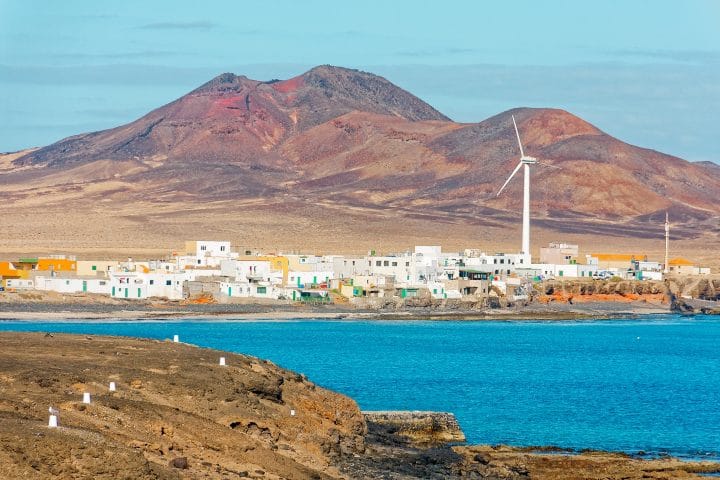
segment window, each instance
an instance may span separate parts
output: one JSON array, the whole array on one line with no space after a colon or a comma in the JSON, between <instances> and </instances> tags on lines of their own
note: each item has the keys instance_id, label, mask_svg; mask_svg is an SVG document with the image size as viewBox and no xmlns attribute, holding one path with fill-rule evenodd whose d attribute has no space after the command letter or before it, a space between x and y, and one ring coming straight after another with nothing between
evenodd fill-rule
<instances>
[{"instance_id":1,"label":"window","mask_svg":"<svg viewBox=\"0 0 720 480\"><path fill-rule=\"evenodd\" d=\"M393 268L394 267L398 266L398 262L394 261L392 263Z\"/></svg>"},{"instance_id":2,"label":"window","mask_svg":"<svg viewBox=\"0 0 720 480\"><path fill-rule=\"evenodd\" d=\"M198 266L199 265L201 264L201 260L199 258L197 261Z\"/></svg>"},{"instance_id":3,"label":"window","mask_svg":"<svg viewBox=\"0 0 720 480\"><path fill-rule=\"evenodd\" d=\"M352 261L352 265L355 266L355 261Z\"/></svg>"},{"instance_id":4,"label":"window","mask_svg":"<svg viewBox=\"0 0 720 480\"><path fill-rule=\"evenodd\" d=\"M407 267L411 266L410 265L410 262L406 262L405 265Z\"/></svg>"},{"instance_id":5,"label":"window","mask_svg":"<svg viewBox=\"0 0 720 480\"><path fill-rule=\"evenodd\" d=\"M381 266L381 264L382 262L378 260L377 262L376 260L376 266L379 266L377 267Z\"/></svg>"},{"instance_id":6,"label":"window","mask_svg":"<svg viewBox=\"0 0 720 480\"><path fill-rule=\"evenodd\" d=\"M105 281L99 281L99 285L103 286L107 284L106 283Z\"/></svg>"},{"instance_id":7,"label":"window","mask_svg":"<svg viewBox=\"0 0 720 480\"><path fill-rule=\"evenodd\" d=\"M500 259L500 263L502 264L506 263L504 261L504 259Z\"/></svg>"},{"instance_id":8,"label":"window","mask_svg":"<svg viewBox=\"0 0 720 480\"><path fill-rule=\"evenodd\" d=\"M201 251L205 251L207 250L207 246L205 245L201 245L200 249Z\"/></svg>"},{"instance_id":9,"label":"window","mask_svg":"<svg viewBox=\"0 0 720 480\"><path fill-rule=\"evenodd\" d=\"M66 280L65 284L68 285L70 284L70 281L68 280Z\"/></svg>"},{"instance_id":10,"label":"window","mask_svg":"<svg viewBox=\"0 0 720 480\"><path fill-rule=\"evenodd\" d=\"M497 258L494 258L493 261L494 264L497 264Z\"/></svg>"},{"instance_id":11,"label":"window","mask_svg":"<svg viewBox=\"0 0 720 480\"><path fill-rule=\"evenodd\" d=\"M91 268L92 271L96 271L97 270L97 266L96 265L92 265Z\"/></svg>"},{"instance_id":12,"label":"window","mask_svg":"<svg viewBox=\"0 0 720 480\"><path fill-rule=\"evenodd\" d=\"M154 285L154 280L152 279L149 280L149 285Z\"/></svg>"},{"instance_id":13,"label":"window","mask_svg":"<svg viewBox=\"0 0 720 480\"><path fill-rule=\"evenodd\" d=\"M383 262L383 266L387 266L385 267L389 266L389 260L388 262L387 260Z\"/></svg>"},{"instance_id":14,"label":"window","mask_svg":"<svg viewBox=\"0 0 720 480\"><path fill-rule=\"evenodd\" d=\"M224 252L225 250L225 246L221 246L220 248L221 249L219 250Z\"/></svg>"},{"instance_id":15,"label":"window","mask_svg":"<svg viewBox=\"0 0 720 480\"><path fill-rule=\"evenodd\" d=\"M170 280L166 280L165 286L166 284L166 286L170 286L172 285L172 281Z\"/></svg>"},{"instance_id":16,"label":"window","mask_svg":"<svg viewBox=\"0 0 720 480\"><path fill-rule=\"evenodd\" d=\"M257 293L260 294L266 294L267 290L267 288L263 286L258 286L257 289Z\"/></svg>"}]
</instances>

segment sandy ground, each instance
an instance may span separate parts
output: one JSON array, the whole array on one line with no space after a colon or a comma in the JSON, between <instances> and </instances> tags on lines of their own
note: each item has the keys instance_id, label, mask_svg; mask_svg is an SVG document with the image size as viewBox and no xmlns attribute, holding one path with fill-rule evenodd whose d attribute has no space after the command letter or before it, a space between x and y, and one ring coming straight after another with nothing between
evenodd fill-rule
<instances>
[{"instance_id":1,"label":"sandy ground","mask_svg":"<svg viewBox=\"0 0 720 480\"><path fill-rule=\"evenodd\" d=\"M385 253L412 250L415 245L441 245L444 251L454 252L476 247L489 253L518 251L520 235L520 222L499 228L494 223L485 223L482 218L420 218L397 211L360 208L349 209L330 204L285 203L216 202L201 205L179 202L164 204L148 202L126 207L119 201L83 203L82 199L73 198L73 209L65 208L65 197L46 203L37 203L34 198L45 198L43 192L34 192L21 199L10 200L0 205L0 215L3 219L3 236L0 246L0 259L15 260L20 256L55 254L74 254L80 259L107 259L122 260L128 257L138 259L165 258L174 251L182 251L185 239L230 240L238 251L289 252L363 255L372 250ZM661 233L655 238L633 237L631 229L627 230L628 237L577 233L576 229L566 232L533 227L532 234L533 256L539 258L539 248L554 240L580 244L581 255L597 252L631 253L644 252L652 259L662 261L664 254L664 241ZM716 233L698 233L696 238L672 241L670 255L686 257L703 265L720 269L720 239Z\"/></svg>"}]
</instances>

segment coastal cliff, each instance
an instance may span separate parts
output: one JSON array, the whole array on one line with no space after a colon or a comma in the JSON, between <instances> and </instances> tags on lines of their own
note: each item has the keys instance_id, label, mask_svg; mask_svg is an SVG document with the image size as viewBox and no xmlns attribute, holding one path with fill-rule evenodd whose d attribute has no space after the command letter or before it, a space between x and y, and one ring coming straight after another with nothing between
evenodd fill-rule
<instances>
[{"instance_id":1,"label":"coastal cliff","mask_svg":"<svg viewBox=\"0 0 720 480\"><path fill-rule=\"evenodd\" d=\"M221 478L250 476L273 478L335 478L339 475L332 458L364 451L365 422L354 400L316 386L303 376L281 369L269 362L250 357L219 352L179 343L106 337L3 333L0 340L0 478L177 478L180 470L183 478ZM60 429L47 429L49 406L58 410ZM83 392L91 393L92 404L82 403ZM109 392L110 381L116 382L116 392ZM225 356L226 366L219 365L219 355Z\"/></svg>"},{"instance_id":2,"label":"coastal cliff","mask_svg":"<svg viewBox=\"0 0 720 480\"><path fill-rule=\"evenodd\" d=\"M465 442L465 436L456 418L452 413L419 411L367 411L363 413L368 424L370 433L382 437L394 436L396 441L402 439L406 440L409 444L419 446L429 446Z\"/></svg>"},{"instance_id":3,"label":"coastal cliff","mask_svg":"<svg viewBox=\"0 0 720 480\"><path fill-rule=\"evenodd\" d=\"M135 479L145 480L258 478L273 479L376 479L585 479L589 478L664 479L700 478L692 472L718 472L720 464L683 462L669 458L646 460L605 452L579 453L555 449L449 445L443 443L459 441L462 432L452 416L425 412L361 413L355 401L317 386L302 375L279 368L268 361L172 342L96 336L3 332L0 341L0 478ZM58 413L59 428L48 428L49 407ZM91 403L82 402L85 393L90 393ZM110 391L108 382L115 382L116 391Z\"/></svg>"}]
</instances>

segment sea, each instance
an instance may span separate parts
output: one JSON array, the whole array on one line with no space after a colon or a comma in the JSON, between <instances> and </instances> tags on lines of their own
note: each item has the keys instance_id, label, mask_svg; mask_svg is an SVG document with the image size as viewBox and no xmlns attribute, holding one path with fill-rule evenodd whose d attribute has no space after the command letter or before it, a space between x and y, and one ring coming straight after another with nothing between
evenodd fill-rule
<instances>
[{"instance_id":1,"label":"sea","mask_svg":"<svg viewBox=\"0 0 720 480\"><path fill-rule=\"evenodd\" d=\"M442 321L326 320L250 321L246 320L118 321L0 321L0 330L60 332L169 339L178 334L181 342L260 357L308 376L311 381L354 398L362 410L424 410L454 412L470 443L608 450L651 456L671 455L691 459L720 459L720 316L696 316L662 315L628 319L561 321Z\"/></svg>"}]
</instances>

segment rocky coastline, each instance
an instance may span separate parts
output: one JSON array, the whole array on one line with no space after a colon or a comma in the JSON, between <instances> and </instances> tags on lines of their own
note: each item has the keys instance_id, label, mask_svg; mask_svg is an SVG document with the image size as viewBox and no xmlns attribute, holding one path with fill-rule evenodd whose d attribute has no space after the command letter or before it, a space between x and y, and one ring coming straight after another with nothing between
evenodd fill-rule
<instances>
[{"instance_id":1,"label":"rocky coastline","mask_svg":"<svg viewBox=\"0 0 720 480\"><path fill-rule=\"evenodd\" d=\"M462 443L461 430L451 415L426 412L361 412L353 400L315 385L310 379L260 359L173 342L98 336L5 332L0 334L0 478L196 479L256 478L361 479L368 478L409 479L461 478L486 479L582 479L592 478L663 479L701 478L697 474L720 472L720 463L680 461L672 458L644 459L609 452L572 452L549 448L515 448L503 446L469 446ZM49 407L58 415L58 428L48 428ZM83 393L90 393L91 403L83 403ZM110 391L109 382L115 382L116 390Z\"/></svg>"}]
</instances>

